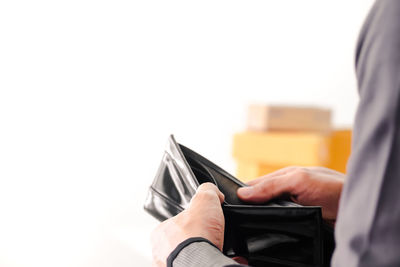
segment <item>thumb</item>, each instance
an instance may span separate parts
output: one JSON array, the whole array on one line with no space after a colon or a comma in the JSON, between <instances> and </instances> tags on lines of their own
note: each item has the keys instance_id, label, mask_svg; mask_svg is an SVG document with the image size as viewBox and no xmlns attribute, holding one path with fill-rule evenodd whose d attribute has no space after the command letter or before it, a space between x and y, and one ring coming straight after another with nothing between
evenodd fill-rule
<instances>
[{"instance_id":1,"label":"thumb","mask_svg":"<svg viewBox=\"0 0 400 267\"><path fill-rule=\"evenodd\" d=\"M240 199L247 202L255 203L259 203L266 202L270 200L280 196L284 194L291 193L293 190L292 183L290 179L286 179L286 177L273 177L275 178L266 179L263 181L253 185L252 186L242 187L238 189L237 194Z\"/></svg>"},{"instance_id":2,"label":"thumb","mask_svg":"<svg viewBox=\"0 0 400 267\"><path fill-rule=\"evenodd\" d=\"M218 204L221 204L224 200L224 196L222 192L220 192L218 188L213 184L208 182L209 183L204 183L199 186L196 192L191 201L190 206L196 205L197 203L212 202L218 202Z\"/></svg>"}]
</instances>

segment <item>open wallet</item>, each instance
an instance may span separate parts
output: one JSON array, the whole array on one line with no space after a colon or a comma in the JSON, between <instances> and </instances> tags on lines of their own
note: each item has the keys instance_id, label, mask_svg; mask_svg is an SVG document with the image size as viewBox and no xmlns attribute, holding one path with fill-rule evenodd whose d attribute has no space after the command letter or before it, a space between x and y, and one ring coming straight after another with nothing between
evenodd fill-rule
<instances>
[{"instance_id":1,"label":"open wallet","mask_svg":"<svg viewBox=\"0 0 400 267\"><path fill-rule=\"evenodd\" d=\"M248 204L241 201L236 194L237 189L246 185L210 161L186 147L177 143L171 134L160 166L148 193L144 209L160 221L173 217L182 211L187 207L200 184L207 182L214 183L225 196L222 206L225 218L225 228L223 253L229 257L241 256L247 258L250 265L255 267L262 266L282 266L315 267L330 266L330 261L334 247L333 229L322 221L321 207L302 206L293 202L284 200L276 200L261 204Z\"/></svg>"}]
</instances>

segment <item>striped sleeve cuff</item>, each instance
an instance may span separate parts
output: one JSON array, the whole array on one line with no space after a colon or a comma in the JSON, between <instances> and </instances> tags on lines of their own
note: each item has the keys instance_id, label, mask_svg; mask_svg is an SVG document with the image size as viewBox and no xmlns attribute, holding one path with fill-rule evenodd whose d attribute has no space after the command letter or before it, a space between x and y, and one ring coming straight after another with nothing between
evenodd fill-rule
<instances>
[{"instance_id":1,"label":"striped sleeve cuff","mask_svg":"<svg viewBox=\"0 0 400 267\"><path fill-rule=\"evenodd\" d=\"M190 238L179 244L175 250L170 254L167 260L167 267L212 267L235 266L243 266L238 264L233 260L226 256L222 254L220 250L212 243L208 240L200 237L193 237L195 238Z\"/></svg>"}]
</instances>

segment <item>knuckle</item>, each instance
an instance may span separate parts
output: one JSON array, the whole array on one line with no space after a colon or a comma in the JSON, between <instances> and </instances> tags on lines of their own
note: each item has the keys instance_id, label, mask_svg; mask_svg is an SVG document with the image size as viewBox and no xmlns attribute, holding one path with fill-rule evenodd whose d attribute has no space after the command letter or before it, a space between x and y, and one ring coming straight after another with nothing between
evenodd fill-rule
<instances>
[{"instance_id":1,"label":"knuckle","mask_svg":"<svg viewBox=\"0 0 400 267\"><path fill-rule=\"evenodd\" d=\"M302 167L298 167L294 172L294 177L296 180L300 182L304 182L309 179L309 172L307 168Z\"/></svg>"},{"instance_id":2,"label":"knuckle","mask_svg":"<svg viewBox=\"0 0 400 267\"><path fill-rule=\"evenodd\" d=\"M297 169L299 167L295 166L291 166L284 168L287 169L289 171L293 171Z\"/></svg>"},{"instance_id":3,"label":"knuckle","mask_svg":"<svg viewBox=\"0 0 400 267\"><path fill-rule=\"evenodd\" d=\"M209 230L219 233L222 232L224 232L224 225L219 221L215 220L215 221L210 223L208 227L209 227Z\"/></svg>"},{"instance_id":4,"label":"knuckle","mask_svg":"<svg viewBox=\"0 0 400 267\"><path fill-rule=\"evenodd\" d=\"M268 193L271 199L272 198L273 198L277 196L278 194L278 183L282 183L282 181L279 181L275 179L270 182L268 191L269 191Z\"/></svg>"},{"instance_id":5,"label":"knuckle","mask_svg":"<svg viewBox=\"0 0 400 267\"><path fill-rule=\"evenodd\" d=\"M214 191L210 190L202 190L204 191L200 191L194 196L196 197L198 201L210 201L215 199L216 197L216 193Z\"/></svg>"},{"instance_id":6,"label":"knuckle","mask_svg":"<svg viewBox=\"0 0 400 267\"><path fill-rule=\"evenodd\" d=\"M205 182L207 183L202 183L198 188L197 190L200 191L213 190L217 187L215 185L209 182Z\"/></svg>"},{"instance_id":7,"label":"knuckle","mask_svg":"<svg viewBox=\"0 0 400 267\"><path fill-rule=\"evenodd\" d=\"M290 172L295 172L300 169L302 168L298 166L290 166L286 168L288 169L287 170Z\"/></svg>"},{"instance_id":8,"label":"knuckle","mask_svg":"<svg viewBox=\"0 0 400 267\"><path fill-rule=\"evenodd\" d=\"M265 182L261 183L255 187L256 194L267 196L268 195L272 192L274 191L274 187L275 187L273 179L268 181L263 181Z\"/></svg>"}]
</instances>

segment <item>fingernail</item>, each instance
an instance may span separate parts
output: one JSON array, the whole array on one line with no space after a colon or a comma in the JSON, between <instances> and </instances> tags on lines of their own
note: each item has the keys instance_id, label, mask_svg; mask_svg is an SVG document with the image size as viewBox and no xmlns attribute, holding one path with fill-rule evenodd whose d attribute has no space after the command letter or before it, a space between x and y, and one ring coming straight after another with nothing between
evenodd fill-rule
<instances>
[{"instance_id":1,"label":"fingernail","mask_svg":"<svg viewBox=\"0 0 400 267\"><path fill-rule=\"evenodd\" d=\"M250 186L246 187L242 187L238 189L238 192L241 196L246 197L252 196L251 195L253 190L254 189Z\"/></svg>"}]
</instances>

